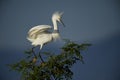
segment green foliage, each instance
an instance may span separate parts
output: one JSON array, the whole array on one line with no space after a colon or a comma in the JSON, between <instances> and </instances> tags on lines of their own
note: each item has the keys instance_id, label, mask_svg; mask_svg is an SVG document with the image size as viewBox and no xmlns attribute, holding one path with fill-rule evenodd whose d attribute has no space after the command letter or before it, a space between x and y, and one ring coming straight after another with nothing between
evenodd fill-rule
<instances>
[{"instance_id":1,"label":"green foliage","mask_svg":"<svg viewBox=\"0 0 120 80\"><path fill-rule=\"evenodd\" d=\"M60 53L56 55L52 53L48 52L40 52L36 54L38 55L36 55L34 50L33 52L33 48L27 51L25 51L25 53L27 56L26 58L14 64L11 64L9 65L12 70L15 70L21 73L22 74L21 79L24 80L72 80L73 72L71 71L71 67L78 61L82 61L80 62L84 63L83 58L82 54L81 56L81 51L83 51L88 48L87 47L91 45L92 44L78 44L74 42L67 40L64 41L66 42L65 45L61 48L61 52ZM43 60L42 56L40 55L43 54L45 55L43 56L47 56L47 59Z\"/></svg>"}]
</instances>

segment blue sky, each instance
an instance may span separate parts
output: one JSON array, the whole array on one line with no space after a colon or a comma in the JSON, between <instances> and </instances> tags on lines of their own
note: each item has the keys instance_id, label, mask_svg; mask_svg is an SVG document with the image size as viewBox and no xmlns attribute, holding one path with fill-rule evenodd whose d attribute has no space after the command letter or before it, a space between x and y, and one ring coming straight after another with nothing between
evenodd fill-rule
<instances>
[{"instance_id":1,"label":"blue sky","mask_svg":"<svg viewBox=\"0 0 120 80\"><path fill-rule=\"evenodd\" d=\"M118 80L120 79L119 74L120 76L120 62L119 64L120 58L119 60L120 54L120 22L120 1L118 0L1 0L0 3L0 38L1 36L0 45L0 55L1 53L0 59L1 67L0 76L0 80L14 80L19 79L19 74L14 72L9 72L7 67L4 65L7 64L12 63L20 59L24 56L23 54L24 50L25 50L31 47L30 43L28 42L26 38L28 30L34 26L42 24L45 24L52 25L51 17L54 12L56 11L60 11L64 12L63 18L63 22L64 22L66 26L65 28L60 25L59 26L60 31L62 38L66 38L80 43L85 42L89 42L93 44L88 50L88 51L84 53L85 64L81 64L79 63L73 66L73 70L75 74L74 76L74 80L80 80L78 79L85 80ZM61 46L61 45L60 41L59 43L53 43L49 45L49 44L44 47L44 50L49 49L55 48Z\"/></svg>"}]
</instances>

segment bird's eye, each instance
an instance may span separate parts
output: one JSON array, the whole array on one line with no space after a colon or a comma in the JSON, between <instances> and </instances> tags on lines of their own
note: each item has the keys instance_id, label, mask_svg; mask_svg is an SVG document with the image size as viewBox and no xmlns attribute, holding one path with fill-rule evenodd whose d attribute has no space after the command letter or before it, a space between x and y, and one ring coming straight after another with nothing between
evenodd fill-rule
<instances>
[{"instance_id":1,"label":"bird's eye","mask_svg":"<svg viewBox=\"0 0 120 80\"><path fill-rule=\"evenodd\" d=\"M56 18L59 20L60 18L61 17Z\"/></svg>"},{"instance_id":2,"label":"bird's eye","mask_svg":"<svg viewBox=\"0 0 120 80\"><path fill-rule=\"evenodd\" d=\"M62 17L59 17L60 20Z\"/></svg>"}]
</instances>

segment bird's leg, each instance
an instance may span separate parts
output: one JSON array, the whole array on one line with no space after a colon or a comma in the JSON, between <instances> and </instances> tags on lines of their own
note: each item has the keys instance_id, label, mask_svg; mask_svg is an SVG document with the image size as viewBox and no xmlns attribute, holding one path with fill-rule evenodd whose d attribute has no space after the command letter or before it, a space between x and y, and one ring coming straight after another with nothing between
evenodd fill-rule
<instances>
[{"instance_id":1,"label":"bird's leg","mask_svg":"<svg viewBox=\"0 0 120 80\"><path fill-rule=\"evenodd\" d=\"M32 50L32 52L35 58L37 58L36 53L35 55L34 48L36 47L33 47Z\"/></svg>"},{"instance_id":2,"label":"bird's leg","mask_svg":"<svg viewBox=\"0 0 120 80\"><path fill-rule=\"evenodd\" d=\"M44 61L41 55L40 56L40 52L39 51L39 56L42 62L44 63Z\"/></svg>"}]
</instances>

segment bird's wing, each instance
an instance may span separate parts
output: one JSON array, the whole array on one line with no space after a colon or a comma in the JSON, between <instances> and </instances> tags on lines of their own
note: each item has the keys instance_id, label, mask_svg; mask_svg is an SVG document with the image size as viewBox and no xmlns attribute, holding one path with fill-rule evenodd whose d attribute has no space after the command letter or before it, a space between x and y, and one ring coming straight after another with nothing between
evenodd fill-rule
<instances>
[{"instance_id":1,"label":"bird's wing","mask_svg":"<svg viewBox=\"0 0 120 80\"><path fill-rule=\"evenodd\" d=\"M40 33L38 34L46 32L52 28L51 26L47 25L39 25L37 26L36 26L30 29L28 33L28 35L29 37L34 35L38 35L36 34Z\"/></svg>"}]
</instances>

